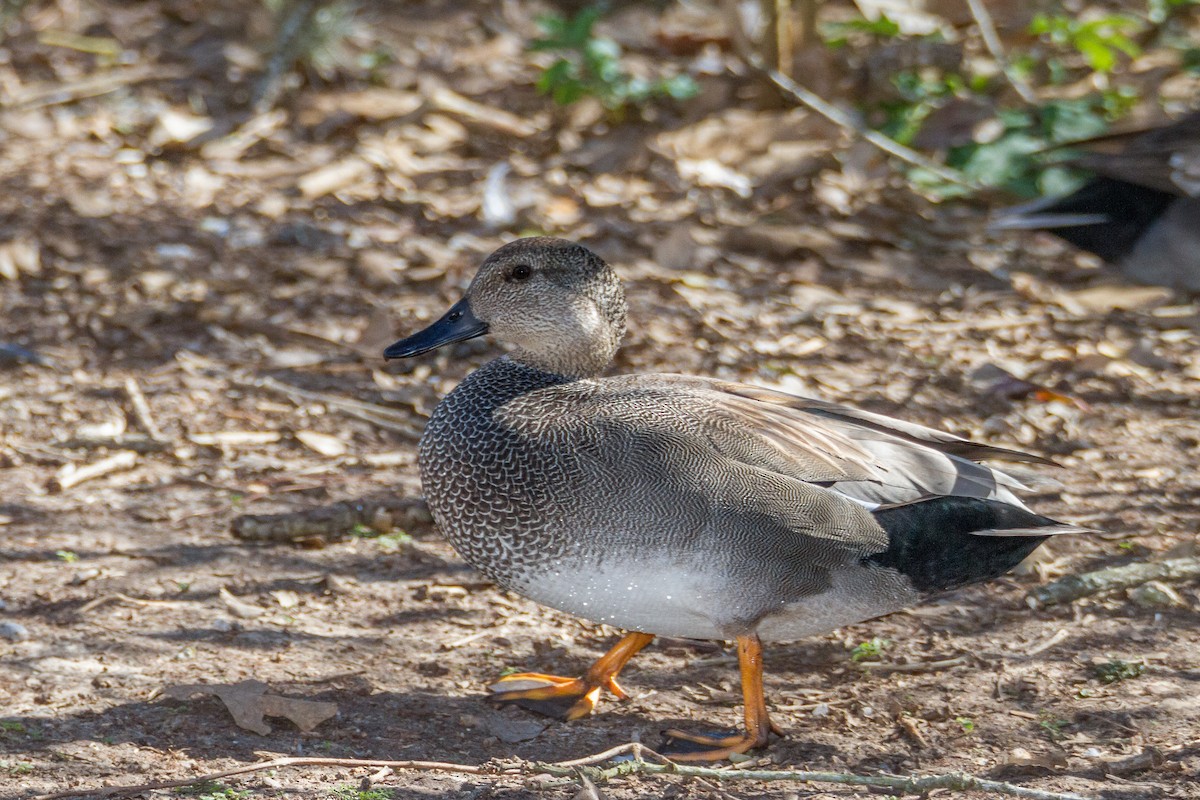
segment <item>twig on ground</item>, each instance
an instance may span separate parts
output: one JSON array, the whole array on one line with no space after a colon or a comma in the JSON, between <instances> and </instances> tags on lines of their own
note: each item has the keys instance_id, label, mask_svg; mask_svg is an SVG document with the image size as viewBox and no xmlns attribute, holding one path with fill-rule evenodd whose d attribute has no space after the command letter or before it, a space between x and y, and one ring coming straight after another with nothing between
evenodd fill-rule
<instances>
[{"instance_id":1,"label":"twig on ground","mask_svg":"<svg viewBox=\"0 0 1200 800\"><path fill-rule=\"evenodd\" d=\"M115 593L94 598L77 609L77 613L84 614L110 602L120 602L133 605L148 606L185 606L183 602L164 600L157 600L131 597L122 593Z\"/></svg>"},{"instance_id":2,"label":"twig on ground","mask_svg":"<svg viewBox=\"0 0 1200 800\"><path fill-rule=\"evenodd\" d=\"M518 115L497 107L480 103L463 96L444 86L431 83L422 87L422 92L426 94L431 107L451 115L465 119L471 122L484 125L505 134L523 138L535 135L542 130L526 116Z\"/></svg>"},{"instance_id":3,"label":"twig on ground","mask_svg":"<svg viewBox=\"0 0 1200 800\"><path fill-rule=\"evenodd\" d=\"M295 63L304 36L321 4L318 0L294 0L286 10L285 15L279 23L270 58L262 76L256 85L251 105L257 114L265 113L274 107L281 94L284 74Z\"/></svg>"},{"instance_id":4,"label":"twig on ground","mask_svg":"<svg viewBox=\"0 0 1200 800\"><path fill-rule=\"evenodd\" d=\"M166 66L158 63L139 65L86 76L80 80L65 84L57 84L44 88L37 88L6 102L0 102L0 108L13 111L24 111L71 103L81 100L104 95L135 84L150 80L170 80L186 77L188 73L179 68Z\"/></svg>"},{"instance_id":5,"label":"twig on ground","mask_svg":"<svg viewBox=\"0 0 1200 800\"><path fill-rule=\"evenodd\" d=\"M136 380L131 376L126 379L124 387L134 412L135 417L145 433L154 441L164 441L164 436L153 416L146 398Z\"/></svg>"},{"instance_id":6,"label":"twig on ground","mask_svg":"<svg viewBox=\"0 0 1200 800\"><path fill-rule=\"evenodd\" d=\"M929 748L929 742L924 736L917 724L916 720L909 716L902 714L897 716L896 721L901 728L916 744L922 748Z\"/></svg>"},{"instance_id":7,"label":"twig on ground","mask_svg":"<svg viewBox=\"0 0 1200 800\"><path fill-rule=\"evenodd\" d=\"M1037 98L1030 86L1021 79L1012 66L1006 55L991 16L982 0L966 0L970 12L979 27L984 44L1001 69L1009 83L1024 102L1030 105L1036 105Z\"/></svg>"},{"instance_id":8,"label":"twig on ground","mask_svg":"<svg viewBox=\"0 0 1200 800\"><path fill-rule=\"evenodd\" d=\"M935 671L961 665L968 663L968 657L964 655L948 659L925 662L903 663L873 662L858 662L856 666L863 670L881 672L918 672Z\"/></svg>"},{"instance_id":9,"label":"twig on ground","mask_svg":"<svg viewBox=\"0 0 1200 800\"><path fill-rule=\"evenodd\" d=\"M304 757L286 757L215 772L199 775L188 778L125 786L79 787L38 797L34 800L57 800L64 798L81 796L102 797L126 797L154 790L177 788L286 767L317 766L332 766L399 769L418 771L436 771L466 774L503 774L500 770L492 768L487 765L477 766L438 762Z\"/></svg>"},{"instance_id":10,"label":"twig on ground","mask_svg":"<svg viewBox=\"0 0 1200 800\"><path fill-rule=\"evenodd\" d=\"M1107 568L1083 574L1067 576L1033 590L1026 598L1027 603L1033 608L1065 603L1104 592L1130 588L1152 581L1182 581L1200 578L1200 557L1187 557L1154 562L1141 562Z\"/></svg>"},{"instance_id":11,"label":"twig on ground","mask_svg":"<svg viewBox=\"0 0 1200 800\"><path fill-rule=\"evenodd\" d=\"M232 534L241 540L268 542L287 542L317 538L332 541L349 535L356 525L367 525L384 534L399 522L401 528L432 522L427 506L421 498L404 497L346 501L299 511L274 514L246 515L235 518L232 523Z\"/></svg>"},{"instance_id":12,"label":"twig on ground","mask_svg":"<svg viewBox=\"0 0 1200 800\"><path fill-rule=\"evenodd\" d=\"M1101 766L1106 775L1123 776L1150 769L1161 769L1166 762L1166 756L1160 748L1149 746L1144 749L1130 756L1102 761Z\"/></svg>"},{"instance_id":13,"label":"twig on ground","mask_svg":"<svg viewBox=\"0 0 1200 800\"><path fill-rule=\"evenodd\" d=\"M1046 791L980 778L962 772L919 777L783 770L737 769L676 764L637 743L630 743L584 759L555 763L513 761L468 765L442 762L331 758L286 757L188 778L131 786L81 787L41 796L35 800L58 800L85 795L97 797L126 797L154 790L176 788L285 767L323 766L441 772L502 777L546 775L579 781L581 776L600 784L614 778L633 775L671 775L721 781L745 781L817 783L884 788L900 794L925 794L935 789L988 792L1031 800L1088 800L1077 794ZM598 761L627 753L634 758L605 768L591 765ZM650 763L642 759L643 753L660 759L665 763Z\"/></svg>"},{"instance_id":14,"label":"twig on ground","mask_svg":"<svg viewBox=\"0 0 1200 800\"><path fill-rule=\"evenodd\" d=\"M451 642L442 644L439 649L446 651L459 648L488 636L496 635L500 635L507 629L507 623L503 623L497 626L485 628L485 629L460 638Z\"/></svg>"},{"instance_id":15,"label":"twig on ground","mask_svg":"<svg viewBox=\"0 0 1200 800\"><path fill-rule=\"evenodd\" d=\"M219 138L207 141L200 147L200 155L206 162L235 162L248 150L256 144L277 132L286 124L288 117L283 109L275 109L252 117L241 124L238 128ZM209 166L220 172L219 166Z\"/></svg>"},{"instance_id":16,"label":"twig on ground","mask_svg":"<svg viewBox=\"0 0 1200 800\"><path fill-rule=\"evenodd\" d=\"M71 449L100 449L133 451L139 453L161 452L172 449L172 442L162 439L156 439L144 434L132 433L124 433L113 436L77 436L59 443L61 447Z\"/></svg>"},{"instance_id":17,"label":"twig on ground","mask_svg":"<svg viewBox=\"0 0 1200 800\"><path fill-rule=\"evenodd\" d=\"M811 711L822 706L831 708L846 705L857 701L852 698L842 698L816 702L800 704L775 704L771 707L776 710L792 712Z\"/></svg>"},{"instance_id":18,"label":"twig on ground","mask_svg":"<svg viewBox=\"0 0 1200 800\"><path fill-rule=\"evenodd\" d=\"M742 780L822 783L883 788L902 794L925 794L935 789L988 791L1000 794L1037 800L1085 800L1080 795L1039 790L1003 782L984 779L963 773L951 773L921 777L909 777L882 775L873 776L848 773L798 771L794 770L726 769L673 763L653 764L634 759L608 768L584 768L589 777L600 783L614 777L632 775L674 775L730 781ZM570 775L572 770L556 764L530 764L526 770L531 773L565 777Z\"/></svg>"},{"instance_id":19,"label":"twig on ground","mask_svg":"<svg viewBox=\"0 0 1200 800\"><path fill-rule=\"evenodd\" d=\"M373 785L377 784L389 776L393 774L393 770L389 767L382 767L374 773L368 776L364 776L360 784L360 791L365 791L370 789Z\"/></svg>"},{"instance_id":20,"label":"twig on ground","mask_svg":"<svg viewBox=\"0 0 1200 800\"><path fill-rule=\"evenodd\" d=\"M1067 629L1062 628L1038 644L1025 651L1025 656L1031 656L1039 654L1059 644L1069 638L1070 634Z\"/></svg>"},{"instance_id":21,"label":"twig on ground","mask_svg":"<svg viewBox=\"0 0 1200 800\"><path fill-rule=\"evenodd\" d=\"M420 439L420 432L409 420L410 415L384 406L351 399L332 394L305 390L268 377L250 381L234 381L241 387L263 389L286 395L294 400L321 403L342 413L371 423L377 426L402 433L414 439Z\"/></svg>"},{"instance_id":22,"label":"twig on ground","mask_svg":"<svg viewBox=\"0 0 1200 800\"><path fill-rule=\"evenodd\" d=\"M793 48L794 44L791 11L791 0L774 0L772 12L775 47L776 67L781 73L791 75L794 58Z\"/></svg>"},{"instance_id":23,"label":"twig on ground","mask_svg":"<svg viewBox=\"0 0 1200 800\"><path fill-rule=\"evenodd\" d=\"M51 491L64 491L85 482L115 472L130 469L137 463L137 454L130 451L122 451L90 464L78 468L74 463L69 463L59 470L51 481L50 486Z\"/></svg>"},{"instance_id":24,"label":"twig on ground","mask_svg":"<svg viewBox=\"0 0 1200 800\"><path fill-rule=\"evenodd\" d=\"M624 754L632 754L634 758L640 760L643 755L649 755L663 763L668 763L668 759L640 743L624 743L604 751L576 759L556 762L556 766L567 767L589 766L598 764Z\"/></svg>"},{"instance_id":25,"label":"twig on ground","mask_svg":"<svg viewBox=\"0 0 1200 800\"><path fill-rule=\"evenodd\" d=\"M797 83L777 70L769 67L754 53L746 53L741 56L746 64L765 77L783 93L842 128L864 140L886 153L908 163L926 170L945 181L973 189L980 188L961 173L935 161L888 137L861 124L845 111Z\"/></svg>"}]
</instances>

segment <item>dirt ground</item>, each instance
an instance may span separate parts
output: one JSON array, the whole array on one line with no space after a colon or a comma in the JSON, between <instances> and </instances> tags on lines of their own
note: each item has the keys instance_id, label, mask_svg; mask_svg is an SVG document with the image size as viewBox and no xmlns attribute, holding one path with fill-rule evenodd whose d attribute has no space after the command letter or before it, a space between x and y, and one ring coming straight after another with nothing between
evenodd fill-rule
<instances>
[{"instance_id":1,"label":"dirt ground","mask_svg":"<svg viewBox=\"0 0 1200 800\"><path fill-rule=\"evenodd\" d=\"M735 658L723 643L657 641L626 670L630 702L605 701L593 717L567 725L488 705L482 687L508 667L575 675L604 650L617 632L541 608L479 580L417 512L396 515L397 532L359 528L328 543L249 543L230 534L235 518L368 498L418 498L415 439L436 400L499 349L482 339L402 364L383 364L381 346L440 315L491 248L525 231L585 240L628 280L632 326L615 371L662 370L718 375L824 397L1048 455L1064 465L1029 500L1037 511L1103 530L1054 542L1027 569L912 610L767 651L767 690L775 720L786 732L750 763L783 768L909 774L959 770L1039 788L1109 798L1200 798L1200 587L1181 583L1177 598L1111 594L1035 610L1024 599L1031 588L1065 574L1195 552L1200 518L1200 309L1194 300L1121 280L1048 238L987 239L981 207L931 207L911 196L877 155L735 75L715 75L695 105L659 110L656 120L608 124L597 109L554 110L530 86L536 74L521 52L533 23L514 5L418 4L404 15L365 8L375 36L399 43L375 84L312 80L275 111L253 116L235 110L259 56L246 42L265 35L231 3L197 18L190 3L127 3L114 8L45 4L10 22L0 73L9 96L0 147L0 341L37 354L0 353L0 645L0 797L28 798L55 791L184 778L285 754L481 763L496 758L571 760L635 739L655 746L663 728L732 727L741 715ZM239 728L214 696L164 697L164 687L262 680L274 695L335 703L337 714L308 733L277 717L266 735ZM355 798L367 769L284 769L155 796ZM395 798L572 798L578 788L532 779L401 772L379 779ZM118 85L92 91L97 55L44 44L47 29L115 37L135 63L103 66ZM601 787L607 798L721 797L714 785L678 778L630 778ZM758 783L725 786L732 797L866 797L863 789ZM1143 671L1106 684L1098 668L1118 659ZM885 639L872 667L851 660L853 647ZM89 479L77 470L115 457L113 470Z\"/></svg>"}]
</instances>

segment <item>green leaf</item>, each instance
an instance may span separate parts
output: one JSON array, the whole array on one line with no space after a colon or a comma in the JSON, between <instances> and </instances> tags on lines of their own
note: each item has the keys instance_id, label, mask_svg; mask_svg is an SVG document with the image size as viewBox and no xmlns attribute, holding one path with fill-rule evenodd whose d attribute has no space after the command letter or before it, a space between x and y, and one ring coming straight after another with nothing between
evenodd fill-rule
<instances>
[{"instance_id":1,"label":"green leaf","mask_svg":"<svg viewBox=\"0 0 1200 800\"><path fill-rule=\"evenodd\" d=\"M556 104L565 106L576 102L588 93L586 87L581 82L575 81L565 81L554 86L551 94L553 99Z\"/></svg>"},{"instance_id":2,"label":"green leaf","mask_svg":"<svg viewBox=\"0 0 1200 800\"><path fill-rule=\"evenodd\" d=\"M1183 51L1181 58L1182 62L1181 66L1185 70L1192 73L1200 73L1200 47L1190 47Z\"/></svg>"},{"instance_id":3,"label":"green leaf","mask_svg":"<svg viewBox=\"0 0 1200 800\"><path fill-rule=\"evenodd\" d=\"M690 75L677 75L659 82L663 93L674 100L685 100L696 96L700 92L700 87Z\"/></svg>"},{"instance_id":4,"label":"green leaf","mask_svg":"<svg viewBox=\"0 0 1200 800\"><path fill-rule=\"evenodd\" d=\"M852 649L850 656L851 660L857 663L869 659L878 658L882 651L891 645L891 641L877 637L872 638L872 639L862 642Z\"/></svg>"},{"instance_id":5,"label":"green leaf","mask_svg":"<svg viewBox=\"0 0 1200 800\"><path fill-rule=\"evenodd\" d=\"M1046 104L1042 112L1042 126L1046 137L1050 143L1069 142L1093 137L1104 133L1108 127L1107 121L1094 104L1094 98L1082 98L1078 99L1055 101Z\"/></svg>"},{"instance_id":6,"label":"green leaf","mask_svg":"<svg viewBox=\"0 0 1200 800\"><path fill-rule=\"evenodd\" d=\"M552 39L555 41L548 43L556 46L562 40L566 26L566 21L561 15L555 14L546 14L535 17L535 23L548 39ZM545 40L535 40L534 44L547 43Z\"/></svg>"},{"instance_id":7,"label":"green leaf","mask_svg":"<svg viewBox=\"0 0 1200 800\"><path fill-rule=\"evenodd\" d=\"M1114 51L1103 42L1091 37L1080 37L1075 41L1075 46L1088 62L1093 70L1106 73L1111 71L1116 64L1116 57Z\"/></svg>"},{"instance_id":8,"label":"green leaf","mask_svg":"<svg viewBox=\"0 0 1200 800\"><path fill-rule=\"evenodd\" d=\"M1111 659L1107 662L1093 665L1093 674L1102 682L1108 684L1115 683L1140 676L1144 672L1145 664L1141 662L1129 662L1119 659Z\"/></svg>"},{"instance_id":9,"label":"green leaf","mask_svg":"<svg viewBox=\"0 0 1200 800\"><path fill-rule=\"evenodd\" d=\"M972 188L958 183L947 181L939 175L923 167L913 167L905 174L911 184L923 194L936 200L943 200L970 196L973 192Z\"/></svg>"},{"instance_id":10,"label":"green leaf","mask_svg":"<svg viewBox=\"0 0 1200 800\"><path fill-rule=\"evenodd\" d=\"M996 141L985 144L976 145L961 167L967 177L977 183L992 186L1002 186L1020 177L1027 168L1028 161L1025 157L1042 146L1042 141L1026 133L1014 132L1002 137Z\"/></svg>"},{"instance_id":11,"label":"green leaf","mask_svg":"<svg viewBox=\"0 0 1200 800\"><path fill-rule=\"evenodd\" d=\"M545 69L536 82L536 87L539 92L546 93L552 93L557 86L574 78L574 67L569 61L560 58L549 67Z\"/></svg>"},{"instance_id":12,"label":"green leaf","mask_svg":"<svg viewBox=\"0 0 1200 800\"><path fill-rule=\"evenodd\" d=\"M592 29L596 23L603 15L607 9L604 4L597 4L582 10L566 24L563 38L565 47L582 48L592 39Z\"/></svg>"},{"instance_id":13,"label":"green leaf","mask_svg":"<svg viewBox=\"0 0 1200 800\"><path fill-rule=\"evenodd\" d=\"M1046 196L1059 196L1068 194L1079 188L1086 180L1085 173L1068 167L1055 165L1044 168L1037 177L1037 184L1038 194Z\"/></svg>"},{"instance_id":14,"label":"green leaf","mask_svg":"<svg viewBox=\"0 0 1200 800\"><path fill-rule=\"evenodd\" d=\"M527 48L532 51L548 51L558 53L560 57L542 71L535 84L539 92L550 95L557 104L568 105L586 96L594 97L615 113L631 103L642 103L658 97L684 99L698 94L698 87L689 76L680 76L664 79L651 79L629 76L621 61L623 53L619 44L611 38L594 35L594 26L605 11L605 5L592 5L568 19L555 15L540 16L537 23L547 37L532 41Z\"/></svg>"}]
</instances>

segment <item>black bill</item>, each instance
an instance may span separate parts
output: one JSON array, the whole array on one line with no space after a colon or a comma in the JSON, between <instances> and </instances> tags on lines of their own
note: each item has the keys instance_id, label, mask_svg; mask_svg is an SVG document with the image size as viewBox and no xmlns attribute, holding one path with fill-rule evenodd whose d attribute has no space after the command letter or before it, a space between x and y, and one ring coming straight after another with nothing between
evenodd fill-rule
<instances>
[{"instance_id":1,"label":"black bill","mask_svg":"<svg viewBox=\"0 0 1200 800\"><path fill-rule=\"evenodd\" d=\"M395 343L384 350L384 359L394 359L412 357L435 349L443 345L473 338L487 333L489 326L475 317L466 298L464 298L450 308L446 314L427 328Z\"/></svg>"}]
</instances>

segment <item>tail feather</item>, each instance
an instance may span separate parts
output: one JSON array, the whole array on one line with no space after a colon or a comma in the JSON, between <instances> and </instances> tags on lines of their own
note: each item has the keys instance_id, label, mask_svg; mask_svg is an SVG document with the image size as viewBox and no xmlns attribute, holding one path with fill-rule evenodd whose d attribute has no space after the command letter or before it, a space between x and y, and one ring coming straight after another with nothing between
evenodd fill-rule
<instances>
[{"instance_id":1,"label":"tail feather","mask_svg":"<svg viewBox=\"0 0 1200 800\"><path fill-rule=\"evenodd\" d=\"M894 569L908 577L919 592L934 593L997 577L1013 568L1052 534L1086 532L1083 528L1063 523L998 500L961 497L933 497L906 504L882 507L873 514L889 536L887 550L863 558L865 564Z\"/></svg>"},{"instance_id":2,"label":"tail feather","mask_svg":"<svg viewBox=\"0 0 1200 800\"><path fill-rule=\"evenodd\" d=\"M1074 245L1115 263L1129 254L1139 239L1159 218L1177 198L1174 194L1107 177L1096 177L1071 194L1055 198L1045 198L1011 209L990 224L992 230L1040 228L1047 230Z\"/></svg>"},{"instance_id":3,"label":"tail feather","mask_svg":"<svg viewBox=\"0 0 1200 800\"><path fill-rule=\"evenodd\" d=\"M1097 533L1097 530L1064 523L1059 523L1053 527L1007 528L1003 529L992 529L971 531L971 535L989 537L1056 536L1066 534L1086 534Z\"/></svg>"}]
</instances>

